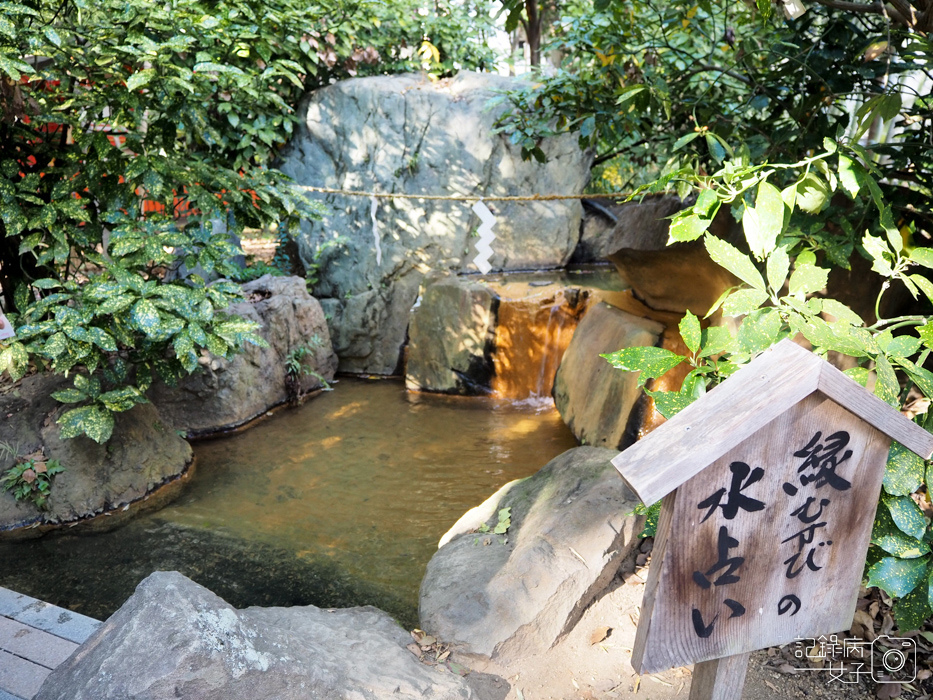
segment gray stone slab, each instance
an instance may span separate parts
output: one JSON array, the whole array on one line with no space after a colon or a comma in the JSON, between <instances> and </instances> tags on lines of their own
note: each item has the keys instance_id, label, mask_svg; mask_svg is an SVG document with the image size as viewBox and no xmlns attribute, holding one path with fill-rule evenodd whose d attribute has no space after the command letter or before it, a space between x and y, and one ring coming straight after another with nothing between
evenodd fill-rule
<instances>
[{"instance_id":1,"label":"gray stone slab","mask_svg":"<svg viewBox=\"0 0 933 700\"><path fill-rule=\"evenodd\" d=\"M101 622L85 616L4 588L0 588L0 615L11 618L25 625L43 630L53 635L81 644L100 626Z\"/></svg>"},{"instance_id":2,"label":"gray stone slab","mask_svg":"<svg viewBox=\"0 0 933 700\"><path fill-rule=\"evenodd\" d=\"M0 689L0 700L24 700L19 697Z\"/></svg>"},{"instance_id":3,"label":"gray stone slab","mask_svg":"<svg viewBox=\"0 0 933 700\"><path fill-rule=\"evenodd\" d=\"M4 651L0 650L0 690L4 690L21 698L30 699L36 694L44 681L51 671L49 669Z\"/></svg>"},{"instance_id":4,"label":"gray stone slab","mask_svg":"<svg viewBox=\"0 0 933 700\"><path fill-rule=\"evenodd\" d=\"M4 650L48 668L53 669L67 659L78 646L78 644L33 627L28 626L6 617L0 616L0 649Z\"/></svg>"}]
</instances>

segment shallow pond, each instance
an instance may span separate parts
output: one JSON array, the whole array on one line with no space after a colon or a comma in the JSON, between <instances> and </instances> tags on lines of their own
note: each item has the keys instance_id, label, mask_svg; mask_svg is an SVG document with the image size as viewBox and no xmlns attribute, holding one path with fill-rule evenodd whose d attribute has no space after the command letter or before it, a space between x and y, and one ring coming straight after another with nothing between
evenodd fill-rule
<instances>
[{"instance_id":1,"label":"shallow pond","mask_svg":"<svg viewBox=\"0 0 933 700\"><path fill-rule=\"evenodd\" d=\"M314 604L325 607L377 604L411 627L417 623L417 592L425 567L440 538L460 516L508 481L532 474L553 457L577 444L551 405L536 401L515 404L501 400L406 393L401 381L343 379L327 393L237 435L196 444L197 470L189 487L175 503L113 532L99 535L45 537L36 541L0 544L0 585L103 619L113 612L132 592L138 582L154 570L179 570L237 606Z\"/></svg>"}]
</instances>

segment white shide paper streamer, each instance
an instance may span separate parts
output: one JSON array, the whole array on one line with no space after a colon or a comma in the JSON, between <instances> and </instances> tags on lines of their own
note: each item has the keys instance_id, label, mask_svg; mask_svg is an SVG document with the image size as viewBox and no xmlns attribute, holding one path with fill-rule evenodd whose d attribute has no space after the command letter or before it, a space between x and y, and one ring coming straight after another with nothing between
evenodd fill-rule
<instances>
[{"instance_id":1,"label":"white shide paper streamer","mask_svg":"<svg viewBox=\"0 0 933 700\"><path fill-rule=\"evenodd\" d=\"M496 222L492 213L486 205L480 200L473 205L472 209L480 219L482 223L478 230L479 239L474 247L478 254L472 261L483 274L487 274L492 268L489 260L494 252L490 245L496 237L492 230Z\"/></svg>"}]
</instances>

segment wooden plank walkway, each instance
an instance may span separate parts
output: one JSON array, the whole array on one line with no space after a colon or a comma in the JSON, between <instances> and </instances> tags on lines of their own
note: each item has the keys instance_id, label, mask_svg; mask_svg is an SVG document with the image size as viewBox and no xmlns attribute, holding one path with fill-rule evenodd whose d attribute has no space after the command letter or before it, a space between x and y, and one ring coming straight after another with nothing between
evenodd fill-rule
<instances>
[{"instance_id":1,"label":"wooden plank walkway","mask_svg":"<svg viewBox=\"0 0 933 700\"><path fill-rule=\"evenodd\" d=\"M100 621L0 587L0 700L31 700L49 673L71 655L74 650L100 626Z\"/></svg>"}]
</instances>

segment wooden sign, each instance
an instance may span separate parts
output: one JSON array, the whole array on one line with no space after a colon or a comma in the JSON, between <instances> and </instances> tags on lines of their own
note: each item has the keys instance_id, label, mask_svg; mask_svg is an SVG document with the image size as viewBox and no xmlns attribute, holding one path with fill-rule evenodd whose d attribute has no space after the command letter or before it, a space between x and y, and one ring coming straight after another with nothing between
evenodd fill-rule
<instances>
[{"instance_id":1,"label":"wooden sign","mask_svg":"<svg viewBox=\"0 0 933 700\"><path fill-rule=\"evenodd\" d=\"M748 651L850 629L891 438L926 458L933 452L933 437L827 363L789 341L784 341L612 460L630 487L648 505L664 497L632 659L634 670L646 674L696 663L694 685L706 688L690 697L740 697Z\"/></svg>"},{"instance_id":2,"label":"wooden sign","mask_svg":"<svg viewBox=\"0 0 933 700\"><path fill-rule=\"evenodd\" d=\"M4 340L15 336L15 333L11 323L9 321L5 316L1 310L0 313L0 340Z\"/></svg>"}]
</instances>

